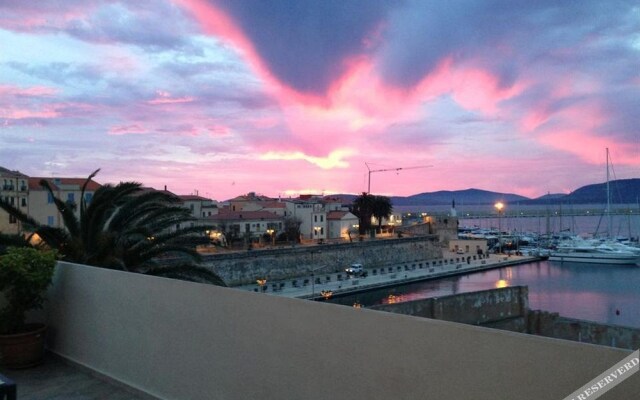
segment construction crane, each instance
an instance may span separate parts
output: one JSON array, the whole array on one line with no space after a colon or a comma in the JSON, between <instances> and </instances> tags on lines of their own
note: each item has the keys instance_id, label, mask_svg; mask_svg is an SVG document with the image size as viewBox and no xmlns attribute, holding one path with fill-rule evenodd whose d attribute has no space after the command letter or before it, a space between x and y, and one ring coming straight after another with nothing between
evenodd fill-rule
<instances>
[{"instance_id":1,"label":"construction crane","mask_svg":"<svg viewBox=\"0 0 640 400\"><path fill-rule=\"evenodd\" d=\"M433 167L433 165L414 166L410 167L404 167L394 168L382 169L372 170L369 166L369 164L365 162L365 164L368 170L368 187L367 194L370 194L371 178L371 174L373 173L384 172L395 171L397 172L402 170L419 169Z\"/></svg>"}]
</instances>

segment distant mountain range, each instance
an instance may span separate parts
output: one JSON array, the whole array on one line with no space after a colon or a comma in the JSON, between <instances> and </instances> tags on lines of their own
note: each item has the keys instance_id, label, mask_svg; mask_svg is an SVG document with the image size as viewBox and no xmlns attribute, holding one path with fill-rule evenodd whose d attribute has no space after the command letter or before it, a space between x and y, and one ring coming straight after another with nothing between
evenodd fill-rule
<instances>
[{"instance_id":1,"label":"distant mountain range","mask_svg":"<svg viewBox=\"0 0 640 400\"><path fill-rule=\"evenodd\" d=\"M533 199L510 193L502 193L476 189L469 189L454 191L442 191L422 193L405 197L395 196L391 197L392 205L397 206L434 205L444 205L451 204L454 199L457 204L472 205L481 205L492 204L498 201L509 203L517 203L525 205L548 204L607 204L606 183L601 183L584 186L569 194L549 194ZM615 204L630 204L637 203L640 196L640 178L609 181L611 202ZM356 195L336 195L346 202L352 202Z\"/></svg>"}]
</instances>

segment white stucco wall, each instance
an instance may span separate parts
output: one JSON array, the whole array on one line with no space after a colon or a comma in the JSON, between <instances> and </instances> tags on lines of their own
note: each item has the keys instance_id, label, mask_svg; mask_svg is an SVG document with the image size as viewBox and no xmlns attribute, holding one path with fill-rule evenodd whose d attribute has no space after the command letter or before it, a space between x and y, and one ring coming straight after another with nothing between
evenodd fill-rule
<instances>
[{"instance_id":1,"label":"white stucco wall","mask_svg":"<svg viewBox=\"0 0 640 400\"><path fill-rule=\"evenodd\" d=\"M625 351L375 311L300 300L64 263L60 263L49 295L48 314L52 332L49 345L58 354L163 399L461 399L561 399L581 386L627 355ZM640 379L629 379L615 389L618 399L633 398L640 390Z\"/></svg>"}]
</instances>

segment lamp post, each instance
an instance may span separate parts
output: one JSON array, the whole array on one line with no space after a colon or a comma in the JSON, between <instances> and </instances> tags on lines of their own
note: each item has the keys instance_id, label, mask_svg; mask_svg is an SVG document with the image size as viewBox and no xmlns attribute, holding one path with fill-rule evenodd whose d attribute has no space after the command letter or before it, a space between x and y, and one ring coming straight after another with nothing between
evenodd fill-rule
<instances>
[{"instance_id":1,"label":"lamp post","mask_svg":"<svg viewBox=\"0 0 640 400\"><path fill-rule=\"evenodd\" d=\"M272 228L268 229L267 230L266 232L270 235L272 247L275 244L274 231L275 233L274 229L270 229Z\"/></svg>"},{"instance_id":2,"label":"lamp post","mask_svg":"<svg viewBox=\"0 0 640 400\"><path fill-rule=\"evenodd\" d=\"M501 238L502 234L501 227L501 220L502 212L504 208L504 204L502 202L498 202L494 205L497 210L498 214L499 232L498 241L499 239L499 253L502 254L502 243Z\"/></svg>"},{"instance_id":3,"label":"lamp post","mask_svg":"<svg viewBox=\"0 0 640 400\"><path fill-rule=\"evenodd\" d=\"M259 292L262 293L264 289L263 289L267 281L266 277L265 279L257 279L256 282L259 286L260 288Z\"/></svg>"}]
</instances>

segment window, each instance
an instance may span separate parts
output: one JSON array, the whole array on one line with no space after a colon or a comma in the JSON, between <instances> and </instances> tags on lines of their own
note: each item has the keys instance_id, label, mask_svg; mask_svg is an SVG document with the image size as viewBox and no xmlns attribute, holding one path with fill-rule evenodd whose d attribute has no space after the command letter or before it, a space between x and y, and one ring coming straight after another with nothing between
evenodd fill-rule
<instances>
[{"instance_id":1,"label":"window","mask_svg":"<svg viewBox=\"0 0 640 400\"><path fill-rule=\"evenodd\" d=\"M320 229L320 234L323 235L324 235L324 229L322 226Z\"/></svg>"},{"instance_id":2,"label":"window","mask_svg":"<svg viewBox=\"0 0 640 400\"><path fill-rule=\"evenodd\" d=\"M67 202L70 203L74 203L75 201L75 193L68 193L67 196Z\"/></svg>"},{"instance_id":3,"label":"window","mask_svg":"<svg viewBox=\"0 0 640 400\"><path fill-rule=\"evenodd\" d=\"M47 225L52 226L54 225L54 216L48 216L47 219Z\"/></svg>"},{"instance_id":4,"label":"window","mask_svg":"<svg viewBox=\"0 0 640 400\"><path fill-rule=\"evenodd\" d=\"M26 198L22 198L21 201L21 205L22 207L26 207L27 205L27 200Z\"/></svg>"},{"instance_id":5,"label":"window","mask_svg":"<svg viewBox=\"0 0 640 400\"><path fill-rule=\"evenodd\" d=\"M320 217L320 222L323 222L324 218L324 217L322 214Z\"/></svg>"},{"instance_id":6,"label":"window","mask_svg":"<svg viewBox=\"0 0 640 400\"><path fill-rule=\"evenodd\" d=\"M87 202L87 204L91 202L93 194L91 193L85 193L84 198L86 204Z\"/></svg>"},{"instance_id":7,"label":"window","mask_svg":"<svg viewBox=\"0 0 640 400\"><path fill-rule=\"evenodd\" d=\"M50 193L48 193L47 196L47 203L50 204L54 203L54 199L52 194Z\"/></svg>"},{"instance_id":8,"label":"window","mask_svg":"<svg viewBox=\"0 0 640 400\"><path fill-rule=\"evenodd\" d=\"M318 220L317 215L314 215L314 222L318 222Z\"/></svg>"},{"instance_id":9,"label":"window","mask_svg":"<svg viewBox=\"0 0 640 400\"><path fill-rule=\"evenodd\" d=\"M13 196L9 198L9 201L11 205L14 205L15 203L15 199Z\"/></svg>"},{"instance_id":10,"label":"window","mask_svg":"<svg viewBox=\"0 0 640 400\"><path fill-rule=\"evenodd\" d=\"M190 211L193 212L194 210L194 204L190 204Z\"/></svg>"},{"instance_id":11,"label":"window","mask_svg":"<svg viewBox=\"0 0 640 400\"><path fill-rule=\"evenodd\" d=\"M9 215L9 223L12 224L16 224L17 222L17 220L15 216L11 215Z\"/></svg>"}]
</instances>

